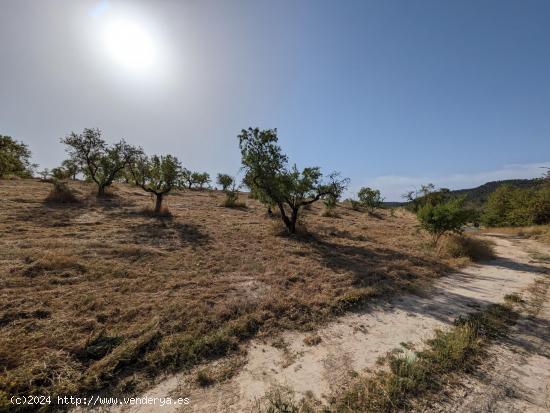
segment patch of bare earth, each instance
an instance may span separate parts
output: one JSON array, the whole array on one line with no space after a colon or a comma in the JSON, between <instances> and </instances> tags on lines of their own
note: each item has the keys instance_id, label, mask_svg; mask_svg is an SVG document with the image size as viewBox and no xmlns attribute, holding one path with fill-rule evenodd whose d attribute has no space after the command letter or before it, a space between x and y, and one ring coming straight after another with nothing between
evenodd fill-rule
<instances>
[{"instance_id":1,"label":"patch of bare earth","mask_svg":"<svg viewBox=\"0 0 550 413\"><path fill-rule=\"evenodd\" d=\"M379 300L365 312L346 315L313 333L294 331L284 332L275 339L253 340L248 347L245 364L233 377L205 388L196 385L194 373L174 376L155 387L145 395L191 397L191 404L182 411L205 412L240 412L255 411L255 402L273 387L283 386L292 390L298 398L316 398L327 404L333 395L342 391L355 375L377 368L377 360L399 346L422 346L422 342L433 335L434 330L449 326L457 316L481 309L490 304L502 302L505 295L527 290L548 271L543 265L531 262L529 253L519 240L511 240L505 237L487 235L494 242L498 258L480 265L474 265L441 279L421 295L409 295L398 297L388 302ZM535 347L544 350L533 355L531 367L524 366L520 354L510 351L509 370L516 372L516 382L523 383L541 404L544 398L541 387L550 369L544 371L548 362L547 354L548 338L543 331L548 328L548 321L542 309L537 318L524 320L535 341L524 350L533 352ZM161 411L166 412L171 408L150 406L141 406L131 412ZM466 411L477 412L474 401ZM443 404L430 409L447 411ZM536 358L545 357L544 362ZM454 405L449 411L458 408Z\"/></svg>"}]
</instances>

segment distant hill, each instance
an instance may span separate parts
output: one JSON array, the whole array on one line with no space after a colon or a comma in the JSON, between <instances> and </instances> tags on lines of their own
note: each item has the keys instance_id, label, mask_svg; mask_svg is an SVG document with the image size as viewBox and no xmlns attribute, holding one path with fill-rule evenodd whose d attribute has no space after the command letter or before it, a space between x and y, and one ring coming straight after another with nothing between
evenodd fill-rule
<instances>
[{"instance_id":1,"label":"distant hill","mask_svg":"<svg viewBox=\"0 0 550 413\"><path fill-rule=\"evenodd\" d=\"M489 182L475 188L455 190L451 191L451 194L455 196L466 196L466 202L471 205L476 207L480 206L487 201L489 195L502 185L509 185L520 188L539 188L542 184L542 180L538 178L533 179L514 179Z\"/></svg>"},{"instance_id":2,"label":"distant hill","mask_svg":"<svg viewBox=\"0 0 550 413\"><path fill-rule=\"evenodd\" d=\"M450 191L451 196L465 196L467 202L470 206L479 207L486 202L490 194L496 190L499 187L506 184L520 188L539 188L543 181L539 178L535 178L533 179L514 179L488 182L480 186L474 188L454 190ZM407 204L406 202L385 202L384 205L388 207L403 206Z\"/></svg>"}]
</instances>

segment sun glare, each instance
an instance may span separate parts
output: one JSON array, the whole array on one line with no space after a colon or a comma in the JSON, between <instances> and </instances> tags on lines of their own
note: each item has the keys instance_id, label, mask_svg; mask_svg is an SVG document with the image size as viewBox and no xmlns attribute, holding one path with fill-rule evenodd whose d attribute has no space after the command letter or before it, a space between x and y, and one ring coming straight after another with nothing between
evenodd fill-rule
<instances>
[{"instance_id":1,"label":"sun glare","mask_svg":"<svg viewBox=\"0 0 550 413\"><path fill-rule=\"evenodd\" d=\"M134 21L121 19L116 19L107 23L104 28L103 35L103 39L105 47L112 59L118 64L129 70L137 72L143 72L148 70L154 65L156 54L155 45L151 35L145 27Z\"/></svg>"}]
</instances>

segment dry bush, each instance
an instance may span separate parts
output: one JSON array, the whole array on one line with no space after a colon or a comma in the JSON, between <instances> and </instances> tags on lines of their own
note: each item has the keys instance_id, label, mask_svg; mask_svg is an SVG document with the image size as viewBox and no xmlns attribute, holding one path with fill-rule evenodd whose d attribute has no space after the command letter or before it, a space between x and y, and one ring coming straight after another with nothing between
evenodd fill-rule
<instances>
[{"instance_id":1,"label":"dry bush","mask_svg":"<svg viewBox=\"0 0 550 413\"><path fill-rule=\"evenodd\" d=\"M69 187L67 182L63 181L54 180L52 189L44 201L51 203L75 203L79 202L74 193Z\"/></svg>"},{"instance_id":2,"label":"dry bush","mask_svg":"<svg viewBox=\"0 0 550 413\"><path fill-rule=\"evenodd\" d=\"M242 202L238 201L238 196L239 196L238 192L234 191L226 191L225 194L226 194L226 198L225 198L223 203L222 204L223 207L232 208L245 208L247 207L245 202Z\"/></svg>"},{"instance_id":3,"label":"dry bush","mask_svg":"<svg viewBox=\"0 0 550 413\"><path fill-rule=\"evenodd\" d=\"M263 397L255 401L255 412L260 413L312 413L318 410L313 402L304 398L297 402L297 396L290 388L277 386L271 388Z\"/></svg>"},{"instance_id":4,"label":"dry bush","mask_svg":"<svg viewBox=\"0 0 550 413\"><path fill-rule=\"evenodd\" d=\"M202 387L207 387L215 383L215 380L212 374L208 369L204 368L197 371L196 378L197 383Z\"/></svg>"},{"instance_id":5,"label":"dry bush","mask_svg":"<svg viewBox=\"0 0 550 413\"><path fill-rule=\"evenodd\" d=\"M322 341L321 337L319 335L315 334L307 336L303 339L304 344L305 344L308 346L314 346L320 344Z\"/></svg>"},{"instance_id":6,"label":"dry bush","mask_svg":"<svg viewBox=\"0 0 550 413\"><path fill-rule=\"evenodd\" d=\"M489 260L495 257L493 246L487 240L461 235L450 235L444 239L440 248L442 252L453 258L468 258L474 261Z\"/></svg>"},{"instance_id":7,"label":"dry bush","mask_svg":"<svg viewBox=\"0 0 550 413\"><path fill-rule=\"evenodd\" d=\"M524 302L524 299L517 293L509 293L511 294L506 294L504 297L505 302L510 303L518 304Z\"/></svg>"},{"instance_id":8,"label":"dry bush","mask_svg":"<svg viewBox=\"0 0 550 413\"><path fill-rule=\"evenodd\" d=\"M172 214L169 209L167 205L162 205L160 210L159 213L155 212L154 208L150 206L147 206L141 209L142 214L151 217L167 218L171 218Z\"/></svg>"}]
</instances>

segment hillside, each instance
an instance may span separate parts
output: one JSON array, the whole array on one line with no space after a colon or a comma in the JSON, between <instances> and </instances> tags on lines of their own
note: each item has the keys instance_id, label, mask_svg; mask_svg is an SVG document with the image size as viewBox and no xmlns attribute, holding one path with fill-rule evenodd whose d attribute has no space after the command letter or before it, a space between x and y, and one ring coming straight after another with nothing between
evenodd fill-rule
<instances>
[{"instance_id":1,"label":"hillside","mask_svg":"<svg viewBox=\"0 0 550 413\"><path fill-rule=\"evenodd\" d=\"M534 178L536 179L514 179L498 181L491 181L477 187L473 188L454 190L450 191L451 196L465 196L467 203L475 207L481 207L487 200L490 194L496 190L499 187L503 185L511 185L520 188L536 188L540 186L542 182L541 179ZM395 207L407 205L407 202L385 202L384 205L388 207Z\"/></svg>"},{"instance_id":2,"label":"hillside","mask_svg":"<svg viewBox=\"0 0 550 413\"><path fill-rule=\"evenodd\" d=\"M98 200L92 195L93 187L81 182L70 182L81 202L77 204L53 204L43 202L53 185L36 180L0 181L0 195L4 203L0 213L0 359L6 371L0 379L0 401L6 402L11 394L79 394L107 387L127 393L143 388L161 373L190 367L202 360L236 351L240 342L256 335L265 336L282 329L309 329L373 298L409 291L449 271L449 267L427 246L427 236L418 231L414 217L405 211L397 211L393 217L387 210L373 216L338 206L338 218L322 217L322 203L316 204L302 217L309 233L292 237L280 235L280 220L268 217L262 205L241 195L248 208L234 209L222 208L223 194L217 191L177 191L166 199L172 218L152 218L142 211L153 202L140 188L117 184L109 198Z\"/></svg>"},{"instance_id":3,"label":"hillside","mask_svg":"<svg viewBox=\"0 0 550 413\"><path fill-rule=\"evenodd\" d=\"M484 184L475 188L456 190L451 191L451 194L455 196L466 196L466 201L472 205L479 207L486 202L490 194L496 190L499 187L503 185L509 185L520 188L538 188L543 182L539 179L510 179L512 180L492 181Z\"/></svg>"}]
</instances>

